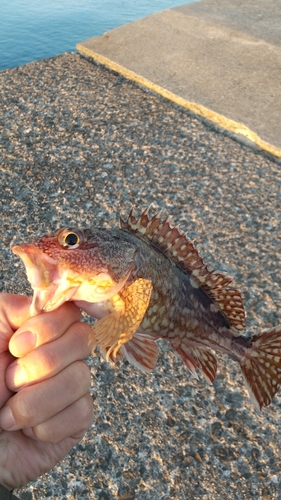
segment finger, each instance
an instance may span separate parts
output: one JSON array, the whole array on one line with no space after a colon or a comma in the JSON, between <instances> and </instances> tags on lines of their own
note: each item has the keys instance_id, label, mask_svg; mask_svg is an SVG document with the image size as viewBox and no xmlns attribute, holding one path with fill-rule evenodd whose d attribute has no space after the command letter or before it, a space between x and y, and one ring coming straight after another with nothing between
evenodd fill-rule
<instances>
[{"instance_id":1,"label":"finger","mask_svg":"<svg viewBox=\"0 0 281 500\"><path fill-rule=\"evenodd\" d=\"M1 300L0 301L0 352L8 351L8 345L10 338L14 331L18 329L29 317L30 315L29 311L31 303L31 298L23 296L19 296L11 294L5 293L1 293L0 296Z\"/></svg>"},{"instance_id":2,"label":"finger","mask_svg":"<svg viewBox=\"0 0 281 500\"><path fill-rule=\"evenodd\" d=\"M23 357L13 362L8 368L6 372L6 384L11 391L16 391L25 386L32 383L41 381L51 377L58 373L67 366L78 360L82 360L90 354L91 348L89 345L89 336L92 329L87 323L75 323L59 338L49 343L36 348Z\"/></svg>"},{"instance_id":3,"label":"finger","mask_svg":"<svg viewBox=\"0 0 281 500\"><path fill-rule=\"evenodd\" d=\"M14 358L13 357L9 352L10 351L7 351L0 354L0 409L12 395L12 391L8 389L5 379L5 373L7 368L12 362Z\"/></svg>"},{"instance_id":4,"label":"finger","mask_svg":"<svg viewBox=\"0 0 281 500\"><path fill-rule=\"evenodd\" d=\"M85 394L88 390L90 386L90 370L86 363L82 361L77 361L67 367L55 376L47 380L24 388L11 398L4 407L0 411L0 427L6 430L15 430L29 427L33 427L47 420L64 409Z\"/></svg>"},{"instance_id":5,"label":"finger","mask_svg":"<svg viewBox=\"0 0 281 500\"><path fill-rule=\"evenodd\" d=\"M82 438L86 429L90 426L93 420L93 404L92 399L89 393L87 393L79 399L60 412L44 422L32 428L23 429L24 434L29 437L43 442L56 443L61 441L69 437Z\"/></svg>"},{"instance_id":6,"label":"finger","mask_svg":"<svg viewBox=\"0 0 281 500\"><path fill-rule=\"evenodd\" d=\"M69 327L73 323L80 320L80 311L72 302L67 302L55 311L50 312L46 312L28 319L25 323L21 325L12 337L9 344L10 352L16 357L21 357L36 347L49 342L61 336Z\"/></svg>"}]
</instances>

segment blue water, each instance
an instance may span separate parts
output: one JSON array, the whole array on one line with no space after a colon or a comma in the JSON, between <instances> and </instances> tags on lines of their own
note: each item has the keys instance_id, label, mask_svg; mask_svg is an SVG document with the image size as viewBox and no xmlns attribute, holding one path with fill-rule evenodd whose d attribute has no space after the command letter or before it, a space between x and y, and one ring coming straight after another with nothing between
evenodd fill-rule
<instances>
[{"instance_id":1,"label":"blue water","mask_svg":"<svg viewBox=\"0 0 281 500\"><path fill-rule=\"evenodd\" d=\"M74 50L77 43L93 36L99 36L108 30L165 9L177 6L183 3L188 3L194 0L83 0L0 0L0 69L15 67L36 60L53 56L66 51Z\"/></svg>"}]
</instances>

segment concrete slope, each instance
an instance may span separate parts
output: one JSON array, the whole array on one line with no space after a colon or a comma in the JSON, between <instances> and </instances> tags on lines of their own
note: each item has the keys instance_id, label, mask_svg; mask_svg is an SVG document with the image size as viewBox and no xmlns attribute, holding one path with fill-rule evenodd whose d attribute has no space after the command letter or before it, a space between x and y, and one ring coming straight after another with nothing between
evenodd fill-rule
<instances>
[{"instance_id":1,"label":"concrete slope","mask_svg":"<svg viewBox=\"0 0 281 500\"><path fill-rule=\"evenodd\" d=\"M239 5L226 1L205 0L164 11L105 33L102 37L94 37L76 46L79 51L116 69L112 62L123 67L119 70L125 74L129 70L192 104L199 104L203 109L203 115L236 133L240 133L276 155L281 156L281 38L280 32L281 4L270 7L267 1L259 0L254 6L252 2ZM244 133L242 124L246 126Z\"/></svg>"}]
</instances>

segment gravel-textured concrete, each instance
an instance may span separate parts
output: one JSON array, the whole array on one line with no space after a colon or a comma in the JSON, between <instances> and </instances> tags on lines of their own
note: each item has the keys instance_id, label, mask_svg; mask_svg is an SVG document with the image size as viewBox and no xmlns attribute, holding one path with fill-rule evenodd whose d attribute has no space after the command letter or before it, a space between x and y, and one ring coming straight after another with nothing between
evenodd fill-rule
<instances>
[{"instance_id":1,"label":"gravel-textured concrete","mask_svg":"<svg viewBox=\"0 0 281 500\"><path fill-rule=\"evenodd\" d=\"M248 314L248 331L253 333L280 323L281 253L280 249L281 187L280 165L223 135L185 110L143 89L100 66L96 66L76 54L67 54L0 73L0 122L1 138L0 163L2 228L1 233L1 289L24 294L30 291L22 265L9 249L10 243L23 241L66 224L90 225L115 224L119 212L126 214L133 204L139 211L152 202L155 210L161 208L201 246L207 262L234 275L243 293ZM219 355L219 372L213 387L193 379L165 343L161 341L161 353L157 367L152 375L147 376L125 363L113 369L97 356L89 358L93 376L92 392L96 418L84 440L53 470L17 493L22 500L37 499L154 500L281 499L281 457L280 444L281 422L281 396L275 397L274 403L261 414L256 412L247 395L238 364Z\"/></svg>"},{"instance_id":2,"label":"gravel-textured concrete","mask_svg":"<svg viewBox=\"0 0 281 500\"><path fill-rule=\"evenodd\" d=\"M268 143L274 146L279 157L281 156L281 87L280 83L281 51L281 3L273 0L202 0L166 10L106 32L103 36L91 38L78 44L78 50L86 49L93 53L93 57L102 56L119 65L193 103L206 107L213 115L213 120L217 121L216 112L238 123L238 126L226 121L224 126L241 133L241 122ZM252 141L258 141L253 135Z\"/></svg>"}]
</instances>

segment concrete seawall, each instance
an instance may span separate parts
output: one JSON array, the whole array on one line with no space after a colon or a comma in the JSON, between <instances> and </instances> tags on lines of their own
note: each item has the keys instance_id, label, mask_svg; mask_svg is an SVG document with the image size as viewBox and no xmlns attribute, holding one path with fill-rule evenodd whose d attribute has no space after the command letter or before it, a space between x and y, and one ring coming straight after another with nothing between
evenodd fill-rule
<instances>
[{"instance_id":1,"label":"concrete seawall","mask_svg":"<svg viewBox=\"0 0 281 500\"><path fill-rule=\"evenodd\" d=\"M161 12L105 33L102 37L94 37L77 45L78 51L111 68L170 99L236 135L238 139L245 139L276 156L281 158L281 32L280 28L281 4L264 0L237 4L229 0L204 0Z\"/></svg>"}]
</instances>

